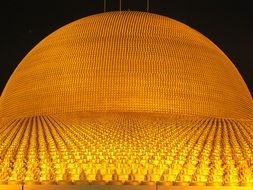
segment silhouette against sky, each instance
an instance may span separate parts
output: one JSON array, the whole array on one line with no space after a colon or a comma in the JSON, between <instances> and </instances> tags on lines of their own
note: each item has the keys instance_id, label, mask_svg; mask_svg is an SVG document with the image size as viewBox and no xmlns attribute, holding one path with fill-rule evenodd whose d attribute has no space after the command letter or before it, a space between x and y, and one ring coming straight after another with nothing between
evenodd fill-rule
<instances>
[{"instance_id":1,"label":"silhouette against sky","mask_svg":"<svg viewBox=\"0 0 253 190\"><path fill-rule=\"evenodd\" d=\"M103 8L104 0L76 0L72 1L66 0L57 0L51 1L47 0L41 1L18 1L10 0L1 2L0 15L1 22L0 53L1 60L0 69L0 91L1 93L13 71L29 51L44 38L57 29L75 20L94 14L103 12ZM231 60L237 68L245 81L252 94L253 90L253 83L252 85L253 74L253 14L249 4L236 1L227 1L227 4L221 4L221 1L177 0L150 0L150 12L170 17L186 24L203 34L217 45ZM146 0L122 0L122 10L146 11ZM107 0L107 11L114 11L119 10L119 0Z\"/></svg>"}]
</instances>

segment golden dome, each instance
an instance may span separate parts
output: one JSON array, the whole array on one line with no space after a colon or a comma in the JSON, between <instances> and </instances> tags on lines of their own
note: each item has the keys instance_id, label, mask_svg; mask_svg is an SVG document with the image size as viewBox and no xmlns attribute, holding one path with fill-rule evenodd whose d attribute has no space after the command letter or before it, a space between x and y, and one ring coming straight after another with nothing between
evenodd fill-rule
<instances>
[{"instance_id":1,"label":"golden dome","mask_svg":"<svg viewBox=\"0 0 253 190\"><path fill-rule=\"evenodd\" d=\"M242 118L246 119L253 118L253 104L251 96L240 74L223 52L204 36L187 26L175 20L149 13L131 12L113 12L86 17L65 26L50 35L37 45L21 62L9 80L2 94L2 117L13 116L17 118L45 114L57 114L61 113L94 111L105 112L154 112L171 114L195 115L228 118Z\"/></svg>"},{"instance_id":2,"label":"golden dome","mask_svg":"<svg viewBox=\"0 0 253 190\"><path fill-rule=\"evenodd\" d=\"M2 183L33 183L49 184L53 183L66 184L72 183L83 184L137 184L152 185L151 190L164 185L192 185L247 186L241 188L247 190L253 183L253 102L246 85L235 67L222 51L204 36L187 26L172 19L150 13L132 12L110 12L87 17L74 22L54 32L37 45L21 62L9 80L0 98L0 189Z\"/></svg>"}]
</instances>

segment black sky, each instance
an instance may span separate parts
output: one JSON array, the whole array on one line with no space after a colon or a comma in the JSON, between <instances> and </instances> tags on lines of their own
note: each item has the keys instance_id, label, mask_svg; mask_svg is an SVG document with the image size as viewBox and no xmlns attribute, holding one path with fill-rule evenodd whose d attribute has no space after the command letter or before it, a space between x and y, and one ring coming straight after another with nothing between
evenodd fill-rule
<instances>
[{"instance_id":1,"label":"black sky","mask_svg":"<svg viewBox=\"0 0 253 190\"><path fill-rule=\"evenodd\" d=\"M253 12L250 5L250 1L246 2L242 1L210 0L212 1L204 0L150 0L150 12L170 17L182 22L192 27L207 37L217 45L232 61L240 72L253 95ZM1 23L0 38L0 55L1 59L0 68L0 94L11 74L22 59L38 42L57 29L67 24L80 18L94 14L103 12L103 0L46 0L42 1L30 0L9 0L0 2L0 19ZM146 11L146 0L122 0L122 10L133 10ZM107 0L107 11L118 10L119 4L119 0Z\"/></svg>"}]
</instances>

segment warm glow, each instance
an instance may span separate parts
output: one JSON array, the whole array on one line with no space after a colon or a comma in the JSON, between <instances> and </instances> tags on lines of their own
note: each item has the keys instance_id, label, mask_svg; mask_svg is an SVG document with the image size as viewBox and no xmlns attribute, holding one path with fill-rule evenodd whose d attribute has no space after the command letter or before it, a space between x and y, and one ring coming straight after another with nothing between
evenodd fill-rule
<instances>
[{"instance_id":1,"label":"warm glow","mask_svg":"<svg viewBox=\"0 0 253 190\"><path fill-rule=\"evenodd\" d=\"M147 114L114 113L108 114L82 114L56 117L40 116L16 120L2 128L1 151L5 155L2 161L2 171L0 180L49 183L63 180L76 182L84 180L95 181L97 172L101 172L101 181L108 182L114 179L111 175L115 174L115 181L139 183L157 181L179 185L185 183L195 185L205 184L210 185L232 185L247 184L253 182L251 170L253 159L250 144L253 131L249 123L239 122L231 120L194 117L170 116ZM14 170L10 170L10 163ZM131 175L133 180L128 180Z\"/></svg>"},{"instance_id":2,"label":"warm glow","mask_svg":"<svg viewBox=\"0 0 253 190\"><path fill-rule=\"evenodd\" d=\"M196 186L250 186L253 182L253 102L247 87L235 67L222 51L204 36L187 26L174 20L154 14L135 12L114 12L95 15L74 22L58 30L39 43L21 62L11 77L2 94L0 104L0 183L9 184L115 184L130 184Z\"/></svg>"}]
</instances>

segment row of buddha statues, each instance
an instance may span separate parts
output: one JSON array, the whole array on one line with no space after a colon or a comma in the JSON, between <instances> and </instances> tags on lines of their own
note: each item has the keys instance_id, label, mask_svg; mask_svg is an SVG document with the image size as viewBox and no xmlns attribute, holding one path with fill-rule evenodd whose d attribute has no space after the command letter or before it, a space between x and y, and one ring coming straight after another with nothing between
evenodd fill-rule
<instances>
[{"instance_id":1,"label":"row of buddha statues","mask_svg":"<svg viewBox=\"0 0 253 190\"><path fill-rule=\"evenodd\" d=\"M220 180L214 180L214 175L209 175L206 181L202 181L200 173L196 171L190 178L190 180L184 180L184 170L181 170L174 180L170 180L170 176L167 172L163 172L159 178L154 180L151 173L148 169L142 180L136 180L136 175L132 169L128 175L127 174L127 179L120 179L120 175L117 172L117 170L114 170L111 176L111 179L104 179L103 175L99 169L93 179L94 180L89 180L84 170L82 169L79 174L78 179L73 179L70 170L66 169L60 179L56 179L56 175L53 170L54 169L49 169L48 174L47 172L46 177L41 180L41 176L39 170L35 170L27 177L24 172L20 171L16 180L8 180L8 175L1 174L0 179L0 183L11 184L19 184L23 183L28 184L96 184L100 185L107 184L118 185L122 184L135 185L141 184L152 185L156 184L163 185L196 185L204 186L202 185L217 186L217 185L224 186L244 186L253 185L252 181L247 181L245 176L243 172L239 172L238 179L233 181L230 179L229 170L225 170L224 175L220 176Z\"/></svg>"},{"instance_id":2,"label":"row of buddha statues","mask_svg":"<svg viewBox=\"0 0 253 190\"><path fill-rule=\"evenodd\" d=\"M3 128L0 132L0 180L4 183L33 181L38 183L47 182L58 183L84 181L88 183L95 183L99 181L110 183L117 181L117 183L127 183L131 181L150 184L154 182L173 184L213 184L217 183L223 185L235 184L240 185L253 183L253 131L251 127L243 124L230 122L218 124L211 120L190 120L183 123L164 120L151 120L147 118L139 121L137 117L133 124L123 123L119 120L113 122L109 119L73 122L69 124L45 117L31 126L26 122L16 121L21 123L11 129L12 124L8 127ZM103 168L111 169L105 172ZM82 168L81 172L76 168Z\"/></svg>"}]
</instances>

